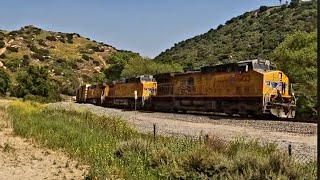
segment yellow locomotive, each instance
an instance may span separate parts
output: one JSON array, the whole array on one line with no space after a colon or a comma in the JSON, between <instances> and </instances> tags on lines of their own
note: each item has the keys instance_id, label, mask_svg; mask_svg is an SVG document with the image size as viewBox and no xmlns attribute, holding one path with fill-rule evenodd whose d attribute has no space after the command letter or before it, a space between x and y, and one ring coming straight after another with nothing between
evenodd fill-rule
<instances>
[{"instance_id":1,"label":"yellow locomotive","mask_svg":"<svg viewBox=\"0 0 320 180\"><path fill-rule=\"evenodd\" d=\"M80 86L78 90L77 89L76 101L81 103L85 102L104 106L111 107L115 107L134 108L136 103L137 108L144 108L152 103L150 101L150 96L156 93L157 84L154 79L152 75L145 75L137 77L126 79L123 81L115 82L105 85L86 85ZM136 98L135 95L135 91L136 93Z\"/></svg>"},{"instance_id":2,"label":"yellow locomotive","mask_svg":"<svg viewBox=\"0 0 320 180\"><path fill-rule=\"evenodd\" d=\"M79 88L78 92L88 94L77 94L77 101L80 103L83 97L87 98L86 102L100 104L109 107L126 107L133 108L135 103L135 98L134 91L137 91L136 103L138 108L144 108L165 111L185 111L219 112L229 114L252 115L257 115L270 114L282 118L294 118L296 105L294 96L288 77L282 72L274 68L268 60L262 60L256 59L220 65L202 67L199 71L195 71L180 73L168 73L151 76L143 76L127 79L123 82L113 83L106 86L83 86Z\"/></svg>"},{"instance_id":3,"label":"yellow locomotive","mask_svg":"<svg viewBox=\"0 0 320 180\"><path fill-rule=\"evenodd\" d=\"M104 101L105 101L105 97L108 97L109 90L109 86L105 85L92 85L87 88L86 102L99 105L103 105Z\"/></svg>"},{"instance_id":4,"label":"yellow locomotive","mask_svg":"<svg viewBox=\"0 0 320 180\"><path fill-rule=\"evenodd\" d=\"M182 73L171 73L155 75L158 84L157 95L152 98L153 108L161 110L163 109L177 111L193 111L220 112L230 114L235 114L246 115L250 114L254 115L271 114L283 118L293 118L295 115L295 99L288 88L290 86L288 77L282 72L275 69L268 60L262 60L254 59L256 60L239 61L241 62L212 66L202 67L200 71L194 71Z\"/></svg>"},{"instance_id":5,"label":"yellow locomotive","mask_svg":"<svg viewBox=\"0 0 320 180\"><path fill-rule=\"evenodd\" d=\"M107 106L113 107L111 106L125 107L134 108L136 103L136 108L141 108L145 107L151 103L150 100L150 96L155 95L157 86L157 84L152 75L145 75L137 77L124 80L126 81L109 84L109 92L108 96L105 97L105 101L102 105Z\"/></svg>"}]
</instances>

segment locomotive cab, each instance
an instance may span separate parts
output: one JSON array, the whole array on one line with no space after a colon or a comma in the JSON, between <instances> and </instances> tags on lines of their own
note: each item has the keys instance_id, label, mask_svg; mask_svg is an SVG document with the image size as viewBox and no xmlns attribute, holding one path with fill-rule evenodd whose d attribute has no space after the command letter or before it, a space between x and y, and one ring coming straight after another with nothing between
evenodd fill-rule
<instances>
[{"instance_id":1,"label":"locomotive cab","mask_svg":"<svg viewBox=\"0 0 320 180\"><path fill-rule=\"evenodd\" d=\"M262 78L262 109L264 114L271 114L278 117L283 118L294 118L295 114L296 105L296 101L291 84L290 85L289 78L281 71L277 70L276 66L274 65L268 60L254 59L256 60L248 60L239 62L239 67L243 67L246 72L253 71L259 73Z\"/></svg>"},{"instance_id":2,"label":"locomotive cab","mask_svg":"<svg viewBox=\"0 0 320 180\"><path fill-rule=\"evenodd\" d=\"M251 70L260 71L270 71L275 70L277 69L275 65L273 64L268 60L254 59L256 60L250 60L242 61L238 62L238 66L247 72Z\"/></svg>"}]
</instances>

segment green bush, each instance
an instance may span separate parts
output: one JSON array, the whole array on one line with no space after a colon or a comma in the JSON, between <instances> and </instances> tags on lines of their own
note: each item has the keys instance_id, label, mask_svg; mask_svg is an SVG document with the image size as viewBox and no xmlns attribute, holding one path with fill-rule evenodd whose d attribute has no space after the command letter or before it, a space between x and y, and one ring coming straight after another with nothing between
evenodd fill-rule
<instances>
[{"instance_id":1,"label":"green bush","mask_svg":"<svg viewBox=\"0 0 320 180\"><path fill-rule=\"evenodd\" d=\"M10 86L11 80L9 73L5 70L1 68L0 69L0 94L5 95L7 92Z\"/></svg>"},{"instance_id":2,"label":"green bush","mask_svg":"<svg viewBox=\"0 0 320 180\"><path fill-rule=\"evenodd\" d=\"M0 59L6 59L6 55L4 53L0 55Z\"/></svg>"},{"instance_id":3,"label":"green bush","mask_svg":"<svg viewBox=\"0 0 320 180\"><path fill-rule=\"evenodd\" d=\"M1 48L5 47L5 43L2 41L0 41L0 48ZM1 39L0 38L0 40L1 40Z\"/></svg>"},{"instance_id":4,"label":"green bush","mask_svg":"<svg viewBox=\"0 0 320 180\"><path fill-rule=\"evenodd\" d=\"M37 54L44 56L48 56L49 54L49 50L48 49L38 48L35 46L30 46L30 50L36 53Z\"/></svg>"},{"instance_id":5,"label":"green bush","mask_svg":"<svg viewBox=\"0 0 320 180\"><path fill-rule=\"evenodd\" d=\"M259 12L263 12L269 9L268 8L267 6L260 6L259 11Z\"/></svg>"},{"instance_id":6,"label":"green bush","mask_svg":"<svg viewBox=\"0 0 320 180\"><path fill-rule=\"evenodd\" d=\"M19 71L19 72L16 79L16 84L13 85L10 91L12 95L17 97L22 98L29 94L37 96L48 97L50 92L57 90L52 86L52 85L48 77L48 69L41 67L33 66L29 66L26 71Z\"/></svg>"},{"instance_id":7,"label":"green bush","mask_svg":"<svg viewBox=\"0 0 320 180\"><path fill-rule=\"evenodd\" d=\"M41 61L44 61L45 59L43 56L43 55L35 53L31 55L32 58L37 59Z\"/></svg>"},{"instance_id":8,"label":"green bush","mask_svg":"<svg viewBox=\"0 0 320 180\"><path fill-rule=\"evenodd\" d=\"M10 47L6 47L6 49L12 52L18 52L20 50L16 47L8 46Z\"/></svg>"},{"instance_id":9,"label":"green bush","mask_svg":"<svg viewBox=\"0 0 320 180\"><path fill-rule=\"evenodd\" d=\"M56 41L58 39L54 36L47 36L46 39L50 41Z\"/></svg>"},{"instance_id":10,"label":"green bush","mask_svg":"<svg viewBox=\"0 0 320 180\"><path fill-rule=\"evenodd\" d=\"M82 54L82 59L86 60L86 61L90 60L90 57L88 55L84 54Z\"/></svg>"}]
</instances>

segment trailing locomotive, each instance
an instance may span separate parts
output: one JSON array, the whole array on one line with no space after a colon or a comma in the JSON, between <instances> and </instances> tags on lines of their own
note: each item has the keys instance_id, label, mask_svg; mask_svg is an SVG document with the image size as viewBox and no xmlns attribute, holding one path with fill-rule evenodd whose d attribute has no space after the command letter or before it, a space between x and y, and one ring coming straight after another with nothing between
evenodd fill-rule
<instances>
[{"instance_id":1,"label":"trailing locomotive","mask_svg":"<svg viewBox=\"0 0 320 180\"><path fill-rule=\"evenodd\" d=\"M138 91L138 96L136 102L138 108L160 111L184 111L219 112L229 114L252 115L259 115L270 114L282 118L294 118L296 105L294 95L288 77L282 72L274 68L268 60L262 60L256 59L220 65L203 67L198 71L193 71L181 73L168 73L151 76L142 76L135 78L130 78L123 82L114 83L103 86L81 86L77 92L77 102L83 102L83 97L87 98L85 102L102 105L108 107L117 107L133 108L135 100L134 91ZM96 92L96 101L92 101L89 94L84 93L90 93L91 89Z\"/></svg>"}]
</instances>

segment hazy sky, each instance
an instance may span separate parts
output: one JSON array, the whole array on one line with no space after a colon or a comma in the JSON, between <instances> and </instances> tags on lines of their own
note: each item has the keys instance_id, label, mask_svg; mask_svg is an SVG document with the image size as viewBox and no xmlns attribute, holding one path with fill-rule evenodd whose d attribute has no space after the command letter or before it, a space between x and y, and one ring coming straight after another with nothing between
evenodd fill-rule
<instances>
[{"instance_id":1,"label":"hazy sky","mask_svg":"<svg viewBox=\"0 0 320 180\"><path fill-rule=\"evenodd\" d=\"M66 32L76 32L83 36L112 45L118 49L130 50L152 58L156 56L161 52L173 46L173 44L206 32L212 28L216 28L219 24L223 24L228 20L233 17L258 8L262 5L270 6L279 4L279 0L177 0L54 0L1 0L1 7L0 16L1 18L0 29L11 30L16 30L25 25L33 25L48 30Z\"/></svg>"}]
</instances>

